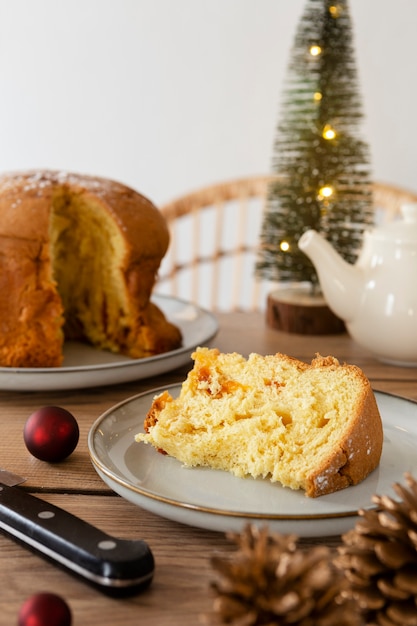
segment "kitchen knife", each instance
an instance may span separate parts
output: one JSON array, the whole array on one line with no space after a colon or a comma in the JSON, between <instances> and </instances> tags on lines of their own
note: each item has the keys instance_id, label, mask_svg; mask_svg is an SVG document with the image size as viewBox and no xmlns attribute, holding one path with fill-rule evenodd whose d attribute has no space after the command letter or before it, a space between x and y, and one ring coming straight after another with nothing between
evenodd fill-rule
<instances>
[{"instance_id":1,"label":"kitchen knife","mask_svg":"<svg viewBox=\"0 0 417 626\"><path fill-rule=\"evenodd\" d=\"M5 470L0 470L0 528L12 536L59 565L82 577L102 591L111 595L131 595L140 591L151 582L154 571L154 560L151 550L143 540L125 540L112 537L79 518L16 487L26 479Z\"/></svg>"}]
</instances>

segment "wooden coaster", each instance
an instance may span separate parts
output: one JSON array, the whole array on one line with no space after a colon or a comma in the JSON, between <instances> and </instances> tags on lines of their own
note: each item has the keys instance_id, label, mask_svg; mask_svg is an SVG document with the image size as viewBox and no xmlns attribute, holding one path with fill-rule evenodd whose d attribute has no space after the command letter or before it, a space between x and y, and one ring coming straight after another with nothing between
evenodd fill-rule
<instances>
[{"instance_id":1,"label":"wooden coaster","mask_svg":"<svg viewBox=\"0 0 417 626\"><path fill-rule=\"evenodd\" d=\"M315 335L343 334L346 330L344 322L332 312L322 296L311 295L308 291L301 288L289 288L287 289L279 289L270 293L267 300L266 321L269 326L275 329L291 333Z\"/></svg>"}]
</instances>

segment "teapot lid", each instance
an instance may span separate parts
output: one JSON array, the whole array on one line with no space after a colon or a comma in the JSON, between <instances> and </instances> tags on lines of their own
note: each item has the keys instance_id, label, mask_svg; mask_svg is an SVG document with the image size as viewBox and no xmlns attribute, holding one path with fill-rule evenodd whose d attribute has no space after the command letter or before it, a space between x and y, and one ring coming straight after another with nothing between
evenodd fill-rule
<instances>
[{"instance_id":1,"label":"teapot lid","mask_svg":"<svg viewBox=\"0 0 417 626\"><path fill-rule=\"evenodd\" d=\"M405 241L417 243L417 202L404 203L400 208L402 219L398 219L385 224L375 229L371 234L381 238L399 241Z\"/></svg>"}]
</instances>

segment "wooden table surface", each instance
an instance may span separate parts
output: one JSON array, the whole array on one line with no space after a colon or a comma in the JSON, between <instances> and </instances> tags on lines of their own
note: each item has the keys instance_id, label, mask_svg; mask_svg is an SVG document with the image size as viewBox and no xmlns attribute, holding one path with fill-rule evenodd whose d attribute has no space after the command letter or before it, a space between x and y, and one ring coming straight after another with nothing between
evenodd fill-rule
<instances>
[{"instance_id":1,"label":"wooden table surface","mask_svg":"<svg viewBox=\"0 0 417 626\"><path fill-rule=\"evenodd\" d=\"M209 582L217 578L210 565L210 557L217 552L225 553L234 548L223 534L191 527L163 519L124 500L112 492L97 475L89 459L87 436L92 423L105 411L121 401L142 391L183 380L192 361L188 367L152 379L102 388L57 392L0 392L0 466L28 478L23 488L37 496L64 508L113 535L133 539L143 538L152 549L156 564L154 579L150 587L139 595L123 599L111 598L24 548L6 535L0 534L0 625L15 625L20 606L28 596L41 591L49 591L61 595L71 607L74 626L105 626L145 624L149 626L195 626L201 622L201 615L211 609L213 600ZM305 336L282 333L267 327L261 314L218 314L220 330L212 344L222 351L236 351L246 355L252 352L266 354L280 351L309 362L316 353L335 355L340 361L358 364L370 379L375 390L385 391L417 400L417 368L402 368L381 363L345 335L321 336ZM22 433L25 420L36 408L52 404L65 407L75 415L80 427L80 441L74 453L64 462L51 465L33 458L24 445ZM325 537L320 542L337 545L338 537ZM318 541L305 539L301 542L307 546Z\"/></svg>"}]
</instances>

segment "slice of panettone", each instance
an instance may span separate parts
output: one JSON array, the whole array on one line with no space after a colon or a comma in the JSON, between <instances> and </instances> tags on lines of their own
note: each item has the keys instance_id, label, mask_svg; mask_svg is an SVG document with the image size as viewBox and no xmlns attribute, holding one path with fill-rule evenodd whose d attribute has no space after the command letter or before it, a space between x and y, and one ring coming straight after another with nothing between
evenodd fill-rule
<instances>
[{"instance_id":1,"label":"slice of panettone","mask_svg":"<svg viewBox=\"0 0 417 626\"><path fill-rule=\"evenodd\" d=\"M145 433L138 434L135 440L149 444L180 461L185 467L205 466L230 472L238 477L266 478L293 489L303 489L308 496L315 497L358 484L379 465L383 439L382 423L375 397L368 379L357 366L341 365L336 358L317 355L310 365L283 354L267 355L251 354L247 359L237 353L222 353L217 349L198 348L193 355L194 366L183 383L178 397L173 398L167 390L155 397L144 424Z\"/></svg>"}]
</instances>

